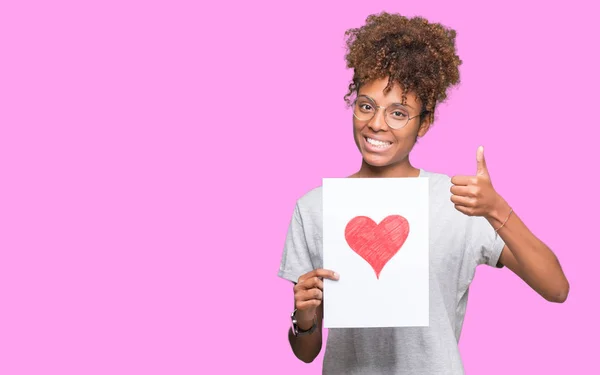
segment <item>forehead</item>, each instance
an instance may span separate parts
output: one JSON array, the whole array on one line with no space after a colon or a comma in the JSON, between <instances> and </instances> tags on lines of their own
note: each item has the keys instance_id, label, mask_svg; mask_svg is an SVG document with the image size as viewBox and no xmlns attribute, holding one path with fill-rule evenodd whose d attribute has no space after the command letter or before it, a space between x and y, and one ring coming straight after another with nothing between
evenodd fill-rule
<instances>
[{"instance_id":1,"label":"forehead","mask_svg":"<svg viewBox=\"0 0 600 375\"><path fill-rule=\"evenodd\" d=\"M361 85L358 91L357 95L365 95L373 99L379 104L383 105L395 103L405 103L412 106L417 105L417 98L415 94L411 92L407 93L405 102L402 99L403 91L399 84L395 82L392 85L390 91L384 92L385 89L388 84L388 78L379 78L381 79L372 80Z\"/></svg>"}]
</instances>

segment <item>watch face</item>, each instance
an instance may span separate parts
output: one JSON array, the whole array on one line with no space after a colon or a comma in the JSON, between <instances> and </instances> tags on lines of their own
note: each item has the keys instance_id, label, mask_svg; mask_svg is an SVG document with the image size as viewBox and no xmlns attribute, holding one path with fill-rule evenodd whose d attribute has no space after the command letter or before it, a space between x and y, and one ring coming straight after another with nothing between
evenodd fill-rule
<instances>
[{"instance_id":1,"label":"watch face","mask_svg":"<svg viewBox=\"0 0 600 375\"><path fill-rule=\"evenodd\" d=\"M295 318L295 314L297 310L294 310L291 315L292 327L292 331L295 336L299 335L298 334L298 330L297 321Z\"/></svg>"}]
</instances>

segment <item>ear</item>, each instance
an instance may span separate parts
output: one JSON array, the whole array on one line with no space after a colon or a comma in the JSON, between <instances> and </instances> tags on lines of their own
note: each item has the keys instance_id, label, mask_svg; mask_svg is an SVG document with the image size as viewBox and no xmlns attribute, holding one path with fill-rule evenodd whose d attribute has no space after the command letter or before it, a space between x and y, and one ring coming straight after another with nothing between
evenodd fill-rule
<instances>
[{"instance_id":1,"label":"ear","mask_svg":"<svg viewBox=\"0 0 600 375\"><path fill-rule=\"evenodd\" d=\"M426 114L428 115L424 115L420 124L419 129L417 135L420 139L421 138L428 132L432 123L432 118L431 113Z\"/></svg>"}]
</instances>

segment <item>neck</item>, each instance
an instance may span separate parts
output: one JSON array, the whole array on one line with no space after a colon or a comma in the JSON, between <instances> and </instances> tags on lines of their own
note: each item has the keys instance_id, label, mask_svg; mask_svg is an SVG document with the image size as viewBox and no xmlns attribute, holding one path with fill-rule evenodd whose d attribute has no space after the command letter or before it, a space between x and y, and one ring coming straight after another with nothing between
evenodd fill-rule
<instances>
[{"instance_id":1,"label":"neck","mask_svg":"<svg viewBox=\"0 0 600 375\"><path fill-rule=\"evenodd\" d=\"M388 178L411 177L418 177L420 173L419 169L412 166L408 158L407 158L401 162L387 166L379 167L372 166L366 163L363 158L361 167L359 171L353 176L363 178Z\"/></svg>"}]
</instances>

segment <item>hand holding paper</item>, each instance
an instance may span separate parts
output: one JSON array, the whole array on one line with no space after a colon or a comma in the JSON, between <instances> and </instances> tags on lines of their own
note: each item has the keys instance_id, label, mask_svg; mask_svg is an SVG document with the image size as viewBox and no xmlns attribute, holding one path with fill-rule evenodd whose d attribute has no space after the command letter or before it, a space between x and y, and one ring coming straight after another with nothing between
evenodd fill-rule
<instances>
[{"instance_id":1,"label":"hand holding paper","mask_svg":"<svg viewBox=\"0 0 600 375\"><path fill-rule=\"evenodd\" d=\"M294 287L294 294L295 306L297 310L297 319L301 327L304 322L312 322L316 313L317 307L321 305L323 297L323 283L322 279L325 278L332 280L338 280L339 276L333 271L321 269L317 269L300 276L297 284Z\"/></svg>"}]
</instances>

